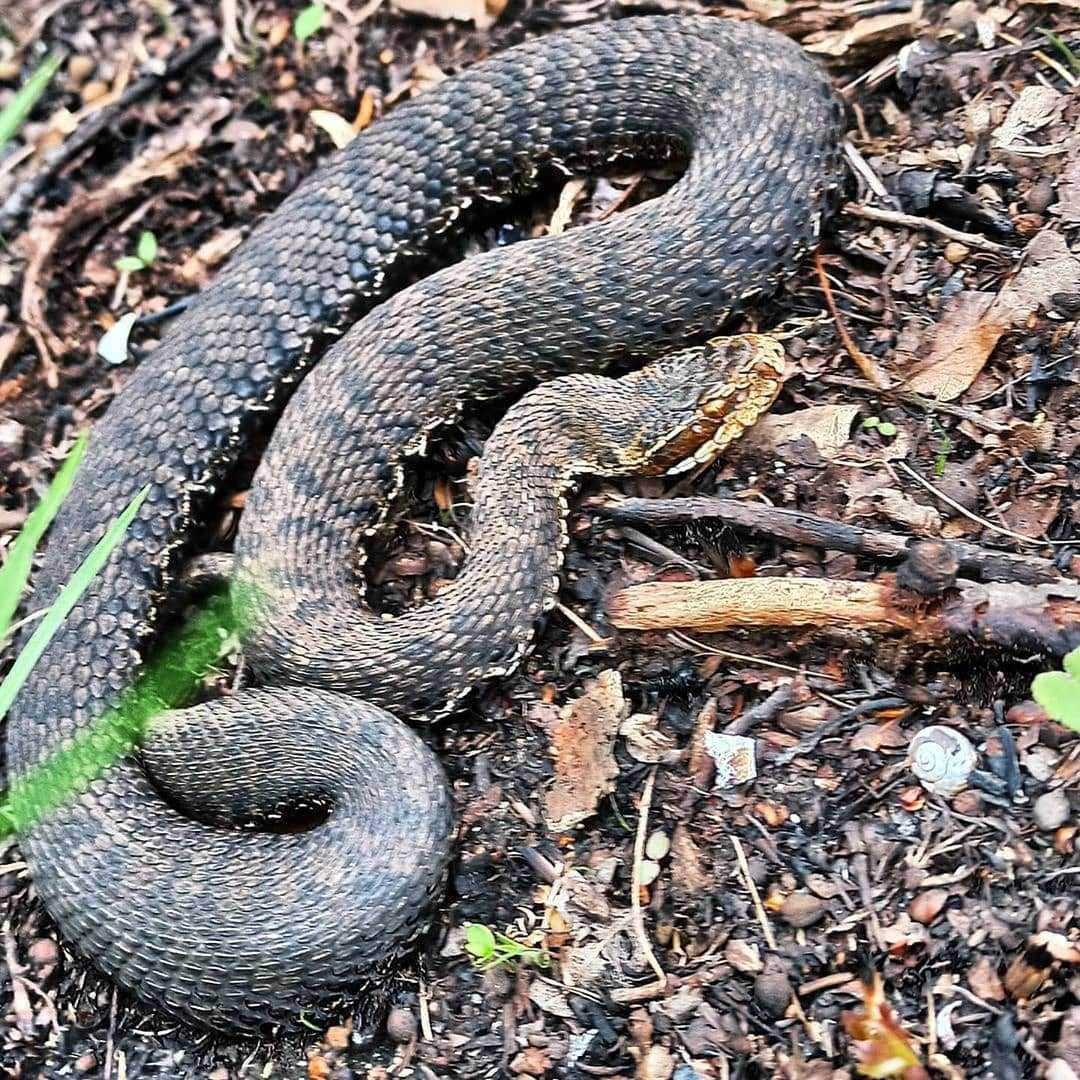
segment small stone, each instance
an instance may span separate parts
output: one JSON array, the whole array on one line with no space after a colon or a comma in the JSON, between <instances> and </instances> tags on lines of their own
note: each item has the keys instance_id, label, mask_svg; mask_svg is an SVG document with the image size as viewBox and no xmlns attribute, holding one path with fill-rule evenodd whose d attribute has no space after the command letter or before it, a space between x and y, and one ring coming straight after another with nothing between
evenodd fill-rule
<instances>
[{"instance_id":1,"label":"small stone","mask_svg":"<svg viewBox=\"0 0 1080 1080\"><path fill-rule=\"evenodd\" d=\"M647 886L656 880L660 873L660 868L659 864L650 860L643 860L639 868L638 883L641 886Z\"/></svg>"},{"instance_id":2,"label":"small stone","mask_svg":"<svg viewBox=\"0 0 1080 1080\"><path fill-rule=\"evenodd\" d=\"M799 928L809 927L822 919L828 910L827 902L809 893L795 892L786 897L779 909L779 914L783 920L792 926Z\"/></svg>"},{"instance_id":3,"label":"small stone","mask_svg":"<svg viewBox=\"0 0 1080 1080\"><path fill-rule=\"evenodd\" d=\"M912 919L924 925L931 925L949 899L949 893L943 889L931 889L923 892L914 897L909 906L909 913Z\"/></svg>"},{"instance_id":4,"label":"small stone","mask_svg":"<svg viewBox=\"0 0 1080 1080\"><path fill-rule=\"evenodd\" d=\"M1063 789L1057 789L1041 795L1033 804L1033 816L1038 828L1043 831L1054 831L1068 821L1070 812L1070 805L1068 797Z\"/></svg>"},{"instance_id":5,"label":"small stone","mask_svg":"<svg viewBox=\"0 0 1080 1080\"><path fill-rule=\"evenodd\" d=\"M89 1073L97 1067L97 1061L96 1056L93 1051L88 1051L79 1056L73 1064L74 1071L81 1074Z\"/></svg>"},{"instance_id":6,"label":"small stone","mask_svg":"<svg viewBox=\"0 0 1080 1080\"><path fill-rule=\"evenodd\" d=\"M526 1048L515 1057L510 1063L510 1071L519 1075L526 1075L539 1077L545 1075L551 1064L550 1058L542 1048L530 1046Z\"/></svg>"},{"instance_id":7,"label":"small stone","mask_svg":"<svg viewBox=\"0 0 1080 1080\"><path fill-rule=\"evenodd\" d=\"M0 456L7 456L16 459L20 454L24 444L24 426L12 419L0 420Z\"/></svg>"},{"instance_id":8,"label":"small stone","mask_svg":"<svg viewBox=\"0 0 1080 1080\"><path fill-rule=\"evenodd\" d=\"M315 1054L309 1058L307 1066L307 1075L310 1080L327 1080L331 1074L331 1069L329 1064L322 1055Z\"/></svg>"},{"instance_id":9,"label":"small stone","mask_svg":"<svg viewBox=\"0 0 1080 1080\"><path fill-rule=\"evenodd\" d=\"M954 265L961 263L966 259L970 252L968 248L964 245L955 241L947 244L944 251L944 255L947 261Z\"/></svg>"},{"instance_id":10,"label":"small stone","mask_svg":"<svg viewBox=\"0 0 1080 1080\"><path fill-rule=\"evenodd\" d=\"M756 974L762 972L764 966L760 954L758 946L743 939L731 939L725 948L724 957L727 963L736 970L746 974Z\"/></svg>"},{"instance_id":11,"label":"small stone","mask_svg":"<svg viewBox=\"0 0 1080 1080\"><path fill-rule=\"evenodd\" d=\"M67 67L67 75L72 84L78 87L85 83L96 67L95 61L91 57L80 55L75 55L70 58Z\"/></svg>"},{"instance_id":12,"label":"small stone","mask_svg":"<svg viewBox=\"0 0 1080 1080\"><path fill-rule=\"evenodd\" d=\"M1033 183L1029 189L1025 198L1028 209L1035 214L1042 214L1056 200L1056 194L1053 182L1048 177L1043 177Z\"/></svg>"},{"instance_id":13,"label":"small stone","mask_svg":"<svg viewBox=\"0 0 1080 1080\"><path fill-rule=\"evenodd\" d=\"M89 104L103 97L110 92L108 84L101 80L94 80L85 84L82 88L80 94L83 104Z\"/></svg>"},{"instance_id":14,"label":"small stone","mask_svg":"<svg viewBox=\"0 0 1080 1080\"><path fill-rule=\"evenodd\" d=\"M29 958L32 964L39 966L43 966L55 963L58 957L58 950L56 942L48 938L39 938L32 943L28 951Z\"/></svg>"},{"instance_id":15,"label":"small stone","mask_svg":"<svg viewBox=\"0 0 1080 1080\"><path fill-rule=\"evenodd\" d=\"M410 1043L417 1036L418 1024L416 1017L410 1009L398 1007L391 1010L387 1017L386 1026L387 1034L391 1040L400 1044Z\"/></svg>"},{"instance_id":16,"label":"small stone","mask_svg":"<svg viewBox=\"0 0 1080 1080\"><path fill-rule=\"evenodd\" d=\"M669 853L671 846L668 836L663 831L655 831L649 836L645 846L645 853L648 858L657 862L663 860Z\"/></svg>"},{"instance_id":17,"label":"small stone","mask_svg":"<svg viewBox=\"0 0 1080 1080\"><path fill-rule=\"evenodd\" d=\"M778 971L765 971L754 980L753 995L758 1004L771 1016L778 1019L783 1017L793 997L793 988L785 973Z\"/></svg>"},{"instance_id":18,"label":"small stone","mask_svg":"<svg viewBox=\"0 0 1080 1080\"><path fill-rule=\"evenodd\" d=\"M332 1026L326 1030L325 1040L328 1046L332 1049L342 1051L348 1048L351 1034L349 1028L342 1026Z\"/></svg>"}]
</instances>

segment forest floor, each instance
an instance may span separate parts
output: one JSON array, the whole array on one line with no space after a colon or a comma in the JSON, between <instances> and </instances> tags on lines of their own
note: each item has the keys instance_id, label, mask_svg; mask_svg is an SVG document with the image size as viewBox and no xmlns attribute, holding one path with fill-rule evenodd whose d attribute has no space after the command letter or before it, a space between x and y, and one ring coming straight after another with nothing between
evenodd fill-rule
<instances>
[{"instance_id":1,"label":"forest floor","mask_svg":"<svg viewBox=\"0 0 1080 1080\"><path fill-rule=\"evenodd\" d=\"M422 962L392 986L391 1035L364 1041L349 1023L283 1043L227 1043L187 1029L125 997L64 947L15 844L0 852L5 966L0 969L0 1069L9 1077L432 1077L821 1078L872 1075L1076 1079L1080 1068L1080 739L1029 702L1031 679L1079 641L1080 523L1072 510L1080 488L1080 11L1075 0L1021 4L748 0L742 6L578 0L486 7L483 0L327 0L323 25L301 43L294 20L304 5L264 0L51 0L0 8L0 107L49 53L65 61L0 162L0 548L9 544L77 435L102 413L181 300L203 287L236 246L348 133L483 56L542 32L645 11L700 11L763 22L796 37L824 63L849 106L848 190L814 263L747 326L783 329L790 371L774 414L717 466L690 481L587 485L575 505L561 597L522 672L475 694L461 715L429 734L452 778L460 828L449 893ZM374 575L390 607L430 596L459 562L469 490L464 462L490 428L472 419L413 477L413 503ZM662 190L669 177L571 178L525 217L474 239L474 248L584 223ZM749 622L632 630L686 593L640 591L690 582L725 612L741 597ZM691 494L727 499L688 525L661 521L668 502L611 516L621 497ZM518 957L482 972L466 950L469 923L510 936ZM138 312L129 354L102 358L97 344L125 313ZM969 740L974 756L952 755L949 730L922 736L921 784L910 754L918 732L941 724ZM221 499L209 532L226 547L243 492ZM810 582L819 614L795 622ZM949 541L905 558L909 538Z\"/></svg>"}]
</instances>

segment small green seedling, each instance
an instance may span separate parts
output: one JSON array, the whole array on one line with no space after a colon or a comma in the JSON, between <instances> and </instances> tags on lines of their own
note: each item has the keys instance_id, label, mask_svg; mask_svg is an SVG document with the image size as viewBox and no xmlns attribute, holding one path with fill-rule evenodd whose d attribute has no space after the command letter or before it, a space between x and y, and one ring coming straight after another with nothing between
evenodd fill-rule
<instances>
[{"instance_id":1,"label":"small green seedling","mask_svg":"<svg viewBox=\"0 0 1080 1080\"><path fill-rule=\"evenodd\" d=\"M62 63L62 55L54 54L48 57L39 65L0 113L0 151L14 137L46 89Z\"/></svg>"},{"instance_id":2,"label":"small green seedling","mask_svg":"<svg viewBox=\"0 0 1080 1080\"><path fill-rule=\"evenodd\" d=\"M1063 670L1039 673L1034 679L1032 685L1032 695L1037 704L1042 707L1050 718L1075 731L1080 732L1080 647L1065 655L1062 662Z\"/></svg>"},{"instance_id":3,"label":"small green seedling","mask_svg":"<svg viewBox=\"0 0 1080 1080\"><path fill-rule=\"evenodd\" d=\"M897 433L897 429L895 425L888 421L882 421L878 416L871 416L864 419L861 426L865 430L876 430L878 434L885 438L893 438Z\"/></svg>"},{"instance_id":4,"label":"small green seedling","mask_svg":"<svg viewBox=\"0 0 1080 1080\"><path fill-rule=\"evenodd\" d=\"M144 230L140 235L135 254L121 257L113 264L119 272L133 273L147 268L152 265L158 255L158 246L156 238L152 232Z\"/></svg>"},{"instance_id":5,"label":"small green seedling","mask_svg":"<svg viewBox=\"0 0 1080 1080\"><path fill-rule=\"evenodd\" d=\"M484 924L467 924L466 929L466 950L469 954L475 967L482 972L500 965L518 962L534 965L541 968L550 967L550 957L546 950L530 947L504 934L492 930Z\"/></svg>"},{"instance_id":6,"label":"small green seedling","mask_svg":"<svg viewBox=\"0 0 1080 1080\"><path fill-rule=\"evenodd\" d=\"M293 27L294 36L298 42L302 43L323 28L326 12L322 4L314 3L302 9L295 17Z\"/></svg>"}]
</instances>

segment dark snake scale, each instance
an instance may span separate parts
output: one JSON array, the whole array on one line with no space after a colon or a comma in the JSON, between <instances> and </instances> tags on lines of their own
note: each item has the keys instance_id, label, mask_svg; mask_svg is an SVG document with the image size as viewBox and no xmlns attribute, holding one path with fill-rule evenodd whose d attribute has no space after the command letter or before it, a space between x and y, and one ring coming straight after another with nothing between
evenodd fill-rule
<instances>
[{"instance_id":1,"label":"dark snake scale","mask_svg":"<svg viewBox=\"0 0 1080 1080\"><path fill-rule=\"evenodd\" d=\"M647 17L582 28L505 51L399 106L330 161L259 226L227 267L133 374L99 423L38 575L35 606L49 602L110 521L145 483L151 491L128 535L44 655L18 700L8 731L9 780L17 780L94 722L133 680L164 619L173 586L206 503L295 385L250 490L235 550L236 575L257 619L245 647L257 684L232 696L156 718L138 752L131 752L21 834L38 892L69 942L143 1000L209 1028L251 1033L321 1015L380 979L414 944L436 910L451 853L452 805L440 762L402 721L444 714L477 679L510 670L521 656L557 586L568 485L582 472L661 471L717 451L771 401L779 381L777 348L751 336L676 353L712 336L735 309L770 292L812 246L840 181L842 112L824 76L793 42L757 26L708 18ZM478 399L508 399L562 376L519 400L488 442L476 484L469 559L456 582L427 606L389 621L367 611L357 584L358 548L381 524L400 483L403 454L423 452L428 436ZM597 224L472 257L391 295L484 210L562 174L661 160L686 165L682 177L664 196ZM322 821L301 832L226 826L269 818L300 801L329 809ZM660 362L616 381L600 374L616 360L632 368Z\"/></svg>"}]
</instances>

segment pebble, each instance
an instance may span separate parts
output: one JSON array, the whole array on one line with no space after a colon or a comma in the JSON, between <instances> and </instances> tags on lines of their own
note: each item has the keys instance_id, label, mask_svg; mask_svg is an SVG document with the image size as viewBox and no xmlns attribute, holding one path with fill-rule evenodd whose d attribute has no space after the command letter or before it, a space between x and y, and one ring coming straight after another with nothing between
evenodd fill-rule
<instances>
[{"instance_id":1,"label":"pebble","mask_svg":"<svg viewBox=\"0 0 1080 1080\"><path fill-rule=\"evenodd\" d=\"M70 58L67 67L67 76L75 86L82 86L93 72L96 66L95 62L91 57L80 55L75 55Z\"/></svg>"},{"instance_id":2,"label":"pebble","mask_svg":"<svg viewBox=\"0 0 1080 1080\"><path fill-rule=\"evenodd\" d=\"M754 980L753 995L758 1004L775 1019L783 1017L793 997L793 988L785 973L765 971Z\"/></svg>"},{"instance_id":3,"label":"pebble","mask_svg":"<svg viewBox=\"0 0 1080 1080\"><path fill-rule=\"evenodd\" d=\"M103 97L109 92L109 88L108 84L101 80L94 80L87 83L82 87L80 95L84 105L89 104Z\"/></svg>"},{"instance_id":4,"label":"pebble","mask_svg":"<svg viewBox=\"0 0 1080 1080\"><path fill-rule=\"evenodd\" d=\"M945 259L951 264L955 265L964 261L970 253L970 249L961 243L953 241L947 244L944 251Z\"/></svg>"},{"instance_id":5,"label":"pebble","mask_svg":"<svg viewBox=\"0 0 1080 1080\"><path fill-rule=\"evenodd\" d=\"M97 1067L97 1061L96 1056L92 1051L88 1051L77 1058L73 1065L74 1071L78 1073L89 1073Z\"/></svg>"},{"instance_id":6,"label":"pebble","mask_svg":"<svg viewBox=\"0 0 1080 1080\"><path fill-rule=\"evenodd\" d=\"M668 836L663 831L655 831L648 838L645 845L645 854L649 859L657 862L663 860L669 853L671 846Z\"/></svg>"},{"instance_id":7,"label":"pebble","mask_svg":"<svg viewBox=\"0 0 1080 1080\"><path fill-rule=\"evenodd\" d=\"M390 1039L400 1044L411 1042L416 1037L418 1030L418 1023L416 1017L410 1009L399 1007L390 1010L387 1017L386 1026L387 1033Z\"/></svg>"},{"instance_id":8,"label":"pebble","mask_svg":"<svg viewBox=\"0 0 1080 1080\"><path fill-rule=\"evenodd\" d=\"M58 950L56 942L48 938L39 938L32 943L28 951L28 956L33 965L43 966L55 963L58 958Z\"/></svg>"},{"instance_id":9,"label":"pebble","mask_svg":"<svg viewBox=\"0 0 1080 1080\"><path fill-rule=\"evenodd\" d=\"M24 444L24 426L14 420L2 420L0 424L0 455L16 458L20 455Z\"/></svg>"},{"instance_id":10,"label":"pebble","mask_svg":"<svg viewBox=\"0 0 1080 1080\"><path fill-rule=\"evenodd\" d=\"M327 1029L325 1036L325 1041L330 1048L340 1051L347 1049L349 1045L350 1035L350 1030L344 1026L332 1026Z\"/></svg>"},{"instance_id":11,"label":"pebble","mask_svg":"<svg viewBox=\"0 0 1080 1080\"><path fill-rule=\"evenodd\" d=\"M1033 804L1033 814L1037 827L1043 831L1052 831L1063 825L1069 819L1070 811L1070 805L1068 797L1063 789L1057 789L1041 795Z\"/></svg>"},{"instance_id":12,"label":"pebble","mask_svg":"<svg viewBox=\"0 0 1080 1080\"><path fill-rule=\"evenodd\" d=\"M638 884L642 886L647 886L656 880L659 875L661 869L658 863L650 860L643 860L639 869Z\"/></svg>"},{"instance_id":13,"label":"pebble","mask_svg":"<svg viewBox=\"0 0 1080 1080\"><path fill-rule=\"evenodd\" d=\"M822 919L828 910L829 903L808 893L796 892L786 897L779 909L779 916L790 925L799 928L809 927Z\"/></svg>"},{"instance_id":14,"label":"pebble","mask_svg":"<svg viewBox=\"0 0 1080 1080\"><path fill-rule=\"evenodd\" d=\"M1053 183L1050 179L1044 177L1032 184L1027 193L1025 201L1029 210L1036 214L1041 214L1055 201L1056 195Z\"/></svg>"}]
</instances>

